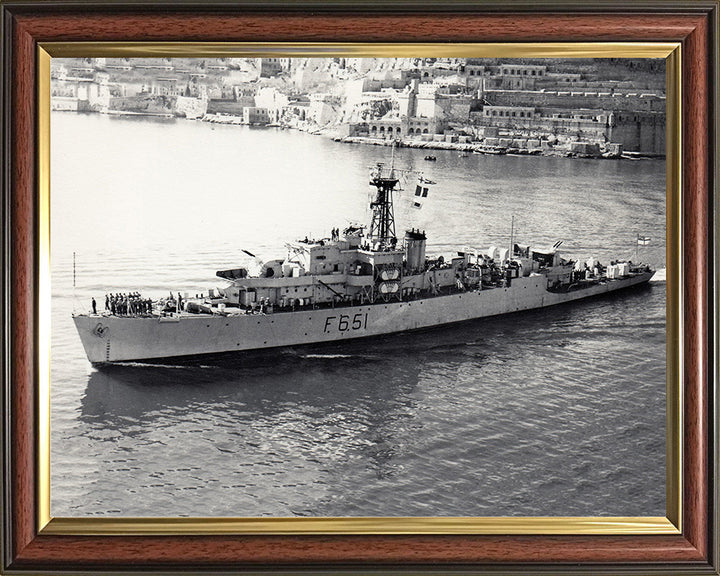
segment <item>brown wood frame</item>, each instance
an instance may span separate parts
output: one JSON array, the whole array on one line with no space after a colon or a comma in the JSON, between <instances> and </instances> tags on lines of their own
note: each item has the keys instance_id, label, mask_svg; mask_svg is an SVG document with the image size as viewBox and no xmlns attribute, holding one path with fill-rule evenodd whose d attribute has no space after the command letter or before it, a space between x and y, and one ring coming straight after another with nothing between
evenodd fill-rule
<instances>
[{"instance_id":1,"label":"brown wood frame","mask_svg":"<svg viewBox=\"0 0 720 576\"><path fill-rule=\"evenodd\" d=\"M651 573L718 574L717 450L716 247L718 1L660 0L622 4L603 0L589 4L541 1L528 4L450 2L442 5L405 3L354 5L350 2L289 4L267 1L258 5L233 1L189 2L45 0L6 0L0 7L2 22L2 185L3 387L3 477L2 570L10 573L118 570L218 572L357 572L590 573ZM37 44L52 41L133 41L490 42L653 41L682 42L683 284L684 471L682 534L629 536L500 536L496 535L368 536L66 536L38 534L36 486L37 284L36 108Z\"/></svg>"}]
</instances>

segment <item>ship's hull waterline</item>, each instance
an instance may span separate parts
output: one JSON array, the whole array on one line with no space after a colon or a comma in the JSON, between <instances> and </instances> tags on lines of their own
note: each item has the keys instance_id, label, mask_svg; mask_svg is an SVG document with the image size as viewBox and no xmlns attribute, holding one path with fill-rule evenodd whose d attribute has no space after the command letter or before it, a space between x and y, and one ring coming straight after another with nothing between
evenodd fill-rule
<instances>
[{"instance_id":1,"label":"ship's hull waterline","mask_svg":"<svg viewBox=\"0 0 720 576\"><path fill-rule=\"evenodd\" d=\"M74 321L89 360L94 364L225 353L330 342L409 331L487 317L546 307L604 294L648 282L654 272L650 271L603 282L570 292L549 292L546 288L546 278L540 274L514 279L510 287L463 292L408 301L395 301L345 307L309 309L265 314L241 314L231 315L183 314L179 316L128 317L97 314L74 316Z\"/></svg>"}]
</instances>

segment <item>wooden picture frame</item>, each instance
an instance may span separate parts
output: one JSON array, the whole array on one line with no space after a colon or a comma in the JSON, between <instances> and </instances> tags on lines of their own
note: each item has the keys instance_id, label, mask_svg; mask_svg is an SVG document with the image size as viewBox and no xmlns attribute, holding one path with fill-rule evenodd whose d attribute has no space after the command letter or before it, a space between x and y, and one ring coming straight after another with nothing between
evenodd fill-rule
<instances>
[{"instance_id":1,"label":"wooden picture frame","mask_svg":"<svg viewBox=\"0 0 720 576\"><path fill-rule=\"evenodd\" d=\"M591 7L571 2L519 4L449 2L441 7L423 3L395 3L355 6L346 2L305 4L217 2L11 1L2 3L3 241L3 433L3 570L13 574L62 571L261 572L368 572L639 573L718 574L717 401L717 247L716 242L718 19L718 1L599 2ZM102 534L47 524L46 489L38 479L45 473L47 442L43 378L39 271L45 239L38 223L44 170L36 150L43 144L42 123L47 121L37 103L42 90L44 43L140 42L443 43L500 42L504 43L651 42L679 43L681 50L681 115L675 144L680 146L681 172L672 175L681 180L680 234L682 253L669 255L683 262L678 312L682 337L678 375L683 387L677 408L683 440L674 448L679 455L677 514L669 514L671 529L653 532L636 527L599 534L581 529L554 531L524 531L521 523L497 522L488 530L375 531L372 527L352 533L322 528L290 533L269 526L234 533L233 526L199 531L197 523L176 522L173 530L149 529L138 523L108 523Z\"/></svg>"}]
</instances>

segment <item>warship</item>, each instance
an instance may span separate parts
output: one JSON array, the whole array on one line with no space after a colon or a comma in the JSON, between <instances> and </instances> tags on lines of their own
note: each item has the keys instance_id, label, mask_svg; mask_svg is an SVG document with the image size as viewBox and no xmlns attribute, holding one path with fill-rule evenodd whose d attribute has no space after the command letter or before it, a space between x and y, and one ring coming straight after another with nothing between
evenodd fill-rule
<instances>
[{"instance_id":1,"label":"warship","mask_svg":"<svg viewBox=\"0 0 720 576\"><path fill-rule=\"evenodd\" d=\"M516 244L513 224L507 246L492 246L483 250L463 249L448 257L426 255L426 231L411 227L400 239L396 234L393 195L408 172L380 163L371 169L370 225L333 229L330 238L306 239L287 244L287 257L265 262L252 273L244 266L215 273L228 284L192 299L180 294L153 300L136 293L111 295L105 297L105 310L72 315L89 361L96 365L186 357L325 343L405 332L551 306L601 295L648 282L655 272L649 266L628 261L612 261L603 266L596 258L581 260L564 259L559 250L562 241L546 249ZM416 173L417 181L410 197L418 207L435 183Z\"/></svg>"}]
</instances>

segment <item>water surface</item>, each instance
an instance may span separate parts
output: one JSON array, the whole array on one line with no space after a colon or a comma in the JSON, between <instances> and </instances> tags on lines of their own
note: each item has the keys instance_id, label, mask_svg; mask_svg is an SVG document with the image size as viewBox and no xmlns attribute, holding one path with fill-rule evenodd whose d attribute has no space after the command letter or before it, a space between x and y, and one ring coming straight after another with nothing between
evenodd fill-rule
<instances>
[{"instance_id":1,"label":"water surface","mask_svg":"<svg viewBox=\"0 0 720 576\"><path fill-rule=\"evenodd\" d=\"M177 290L199 293L223 284L214 271L251 263L242 248L269 259L284 256L284 243L306 236L329 236L331 228L367 220L368 166L388 158L389 148L342 144L300 132L205 124L183 120L155 121L62 113L52 116L52 356L51 511L54 516L324 516L665 515L665 282L660 282L620 295L422 332L328 346L208 359L200 364L153 365L133 362L99 371L88 363L70 318L73 311L86 311L93 295L102 307L105 292L137 290L155 298ZM652 236L652 244L640 249L640 259L663 268L665 248L664 162L485 156L436 151L437 162L425 162L423 150L398 149L395 164L420 170L438 183L421 209L414 209L410 192L396 197L397 226L426 229L430 254L509 243L511 215L515 217L515 238L521 245L550 246L560 239L568 257L636 258L636 234ZM74 288L72 252L77 252Z\"/></svg>"}]
</instances>

